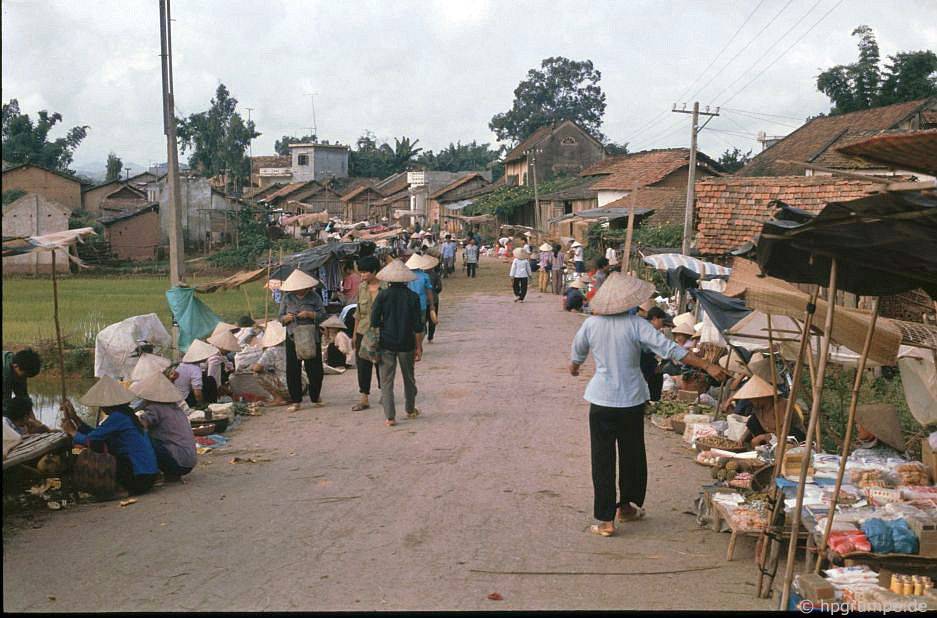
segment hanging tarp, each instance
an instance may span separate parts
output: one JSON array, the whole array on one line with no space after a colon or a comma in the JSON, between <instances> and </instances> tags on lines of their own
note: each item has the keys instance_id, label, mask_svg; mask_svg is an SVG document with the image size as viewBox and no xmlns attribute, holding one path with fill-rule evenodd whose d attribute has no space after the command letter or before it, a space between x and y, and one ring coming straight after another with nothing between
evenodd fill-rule
<instances>
[{"instance_id":1,"label":"hanging tarp","mask_svg":"<svg viewBox=\"0 0 937 618\"><path fill-rule=\"evenodd\" d=\"M196 293L212 293L219 290L228 290L237 288L243 285L261 279L264 275L266 268L262 268L250 271L242 271L223 279L195 286Z\"/></svg>"},{"instance_id":2,"label":"hanging tarp","mask_svg":"<svg viewBox=\"0 0 937 618\"><path fill-rule=\"evenodd\" d=\"M684 266L680 266L666 271L666 278L668 286L677 290L684 290L698 287L700 276L694 271Z\"/></svg>"},{"instance_id":3,"label":"hanging tarp","mask_svg":"<svg viewBox=\"0 0 937 618\"><path fill-rule=\"evenodd\" d=\"M721 332L726 331L752 312L742 300L728 297L718 292L696 289L690 289L689 294L699 301L701 307L710 318L717 329Z\"/></svg>"},{"instance_id":4,"label":"hanging tarp","mask_svg":"<svg viewBox=\"0 0 937 618\"><path fill-rule=\"evenodd\" d=\"M70 260L81 267L85 266L79 259L67 251L68 246L83 242L83 238L96 235L92 227L85 227L36 236L8 237L4 236L2 240L2 257L8 257L46 251L63 250Z\"/></svg>"},{"instance_id":5,"label":"hanging tarp","mask_svg":"<svg viewBox=\"0 0 937 618\"><path fill-rule=\"evenodd\" d=\"M130 317L102 329L95 338L95 358L94 373L95 377L109 376L116 379L128 378L131 374L139 358L134 355L140 342L145 341L158 348L169 349L172 344L171 336L155 313Z\"/></svg>"},{"instance_id":6,"label":"hanging tarp","mask_svg":"<svg viewBox=\"0 0 937 618\"><path fill-rule=\"evenodd\" d=\"M330 217L328 211L324 211L316 213L301 214L287 217L281 220L281 225L291 225L295 224L303 227L318 224L324 224L329 222ZM299 203L304 206L307 205Z\"/></svg>"},{"instance_id":7,"label":"hanging tarp","mask_svg":"<svg viewBox=\"0 0 937 618\"><path fill-rule=\"evenodd\" d=\"M298 268L312 276L314 271L334 259L343 259L357 256L360 249L359 243L349 242L330 242L324 245L313 247L304 251L284 258L282 264L271 273L271 279L285 280L294 269Z\"/></svg>"},{"instance_id":8,"label":"hanging tarp","mask_svg":"<svg viewBox=\"0 0 937 618\"><path fill-rule=\"evenodd\" d=\"M173 316L179 327L178 350L185 353L193 340L210 336L216 324L222 320L204 303L195 296L196 288L174 287L166 292L167 301Z\"/></svg>"},{"instance_id":9,"label":"hanging tarp","mask_svg":"<svg viewBox=\"0 0 937 618\"><path fill-rule=\"evenodd\" d=\"M905 397L912 415L922 426L937 424L937 369L933 353L929 350L906 346L902 346L899 355L898 365L901 375Z\"/></svg>"},{"instance_id":10,"label":"hanging tarp","mask_svg":"<svg viewBox=\"0 0 937 618\"><path fill-rule=\"evenodd\" d=\"M731 269L709 262L704 261L693 257L675 253L665 253L645 256L643 260L645 263L659 270L671 270L682 266L701 276L729 276L731 273Z\"/></svg>"},{"instance_id":11,"label":"hanging tarp","mask_svg":"<svg viewBox=\"0 0 937 618\"><path fill-rule=\"evenodd\" d=\"M816 217L791 208L782 202L772 202L781 208L774 219L764 224L757 246L758 263L766 274L792 282L825 285L829 282L831 260L836 257L838 265L837 283L839 289L860 295L876 296L897 294L921 287L932 296L937 298L937 252L934 248L937 237L937 197L916 191L882 193L851 201L829 203Z\"/></svg>"}]
</instances>

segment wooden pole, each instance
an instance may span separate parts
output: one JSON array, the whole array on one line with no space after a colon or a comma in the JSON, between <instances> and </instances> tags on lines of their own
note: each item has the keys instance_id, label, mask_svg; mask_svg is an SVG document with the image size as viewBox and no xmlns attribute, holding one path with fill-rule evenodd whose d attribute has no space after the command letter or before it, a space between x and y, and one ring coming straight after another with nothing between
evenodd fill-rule
<instances>
[{"instance_id":1,"label":"wooden pole","mask_svg":"<svg viewBox=\"0 0 937 618\"><path fill-rule=\"evenodd\" d=\"M623 259L625 262L625 270L624 274L628 275L631 267L631 253L634 224L636 201L636 196L639 186L635 184L632 189L629 202L629 210L627 223L626 238Z\"/></svg>"},{"instance_id":2,"label":"wooden pole","mask_svg":"<svg viewBox=\"0 0 937 618\"><path fill-rule=\"evenodd\" d=\"M786 448L786 441L790 431L790 427L796 399L800 387L804 366L804 357L809 345L809 338L812 327L819 290L818 287L811 296L805 309L803 332L792 378L792 384L784 414L783 427L777 433L777 445L775 451L775 464L772 476L771 490L775 496L775 502L769 526L773 526L775 522L783 512L783 495L777 488L774 482L780 472ZM757 596L762 599L767 597L772 585L774 576L770 577L765 588L764 574L764 561L770 552L774 561L778 558L777 552L769 551L769 547L773 550L774 540L767 536L768 526L762 532L768 546L762 551L757 588Z\"/></svg>"},{"instance_id":3,"label":"wooden pole","mask_svg":"<svg viewBox=\"0 0 937 618\"><path fill-rule=\"evenodd\" d=\"M879 306L879 297L874 298L869 326L858 363L852 391L840 460L834 491L832 495L829 514L821 541L817 549L818 555L815 572L819 573L821 569L822 557L826 549L834 518L839 492L841 488L850 447L858 402L859 393L877 321Z\"/></svg>"},{"instance_id":4,"label":"wooden pole","mask_svg":"<svg viewBox=\"0 0 937 618\"><path fill-rule=\"evenodd\" d=\"M767 319L769 346L770 376L771 380L773 405L773 411L775 419L775 430L776 434L783 425L783 421L781 413L778 406L778 392L777 373L773 334L772 323L772 316L768 312ZM782 439L781 435L777 435L777 439L779 444ZM785 441L787 436L784 436Z\"/></svg>"},{"instance_id":5,"label":"wooden pole","mask_svg":"<svg viewBox=\"0 0 937 618\"><path fill-rule=\"evenodd\" d=\"M727 380L721 384L719 398L715 414L715 417L718 418L723 406L726 387L728 380ZM726 342L728 347L728 351L726 363L726 370L728 373L734 348L729 343L726 338ZM725 333L723 333L723 337L725 338Z\"/></svg>"},{"instance_id":6,"label":"wooden pole","mask_svg":"<svg viewBox=\"0 0 937 618\"><path fill-rule=\"evenodd\" d=\"M63 343L60 325L58 296L57 277L56 251L54 248L51 253L52 280L53 290L53 309L54 323L56 334L58 361L60 376L60 383L62 403L64 404L67 394L64 361Z\"/></svg>"},{"instance_id":7,"label":"wooden pole","mask_svg":"<svg viewBox=\"0 0 937 618\"><path fill-rule=\"evenodd\" d=\"M271 271L272 255L272 246L268 250L268 258L266 278L267 284L264 288L265 289L264 316L264 321L265 327L269 314L268 310L269 308L269 302L271 294L270 292L269 285Z\"/></svg>"},{"instance_id":8,"label":"wooden pole","mask_svg":"<svg viewBox=\"0 0 937 618\"><path fill-rule=\"evenodd\" d=\"M247 308L248 315L250 316L253 321L254 317L251 304L251 303L249 298L245 284L240 286L241 289L244 295Z\"/></svg>"},{"instance_id":9,"label":"wooden pole","mask_svg":"<svg viewBox=\"0 0 937 618\"><path fill-rule=\"evenodd\" d=\"M796 553L807 474L811 459L812 445L820 412L823 384L828 358L835 307L832 302L828 302L824 325L824 332L820 348L820 356L817 371L817 379L813 386L813 399L810 412L806 438L805 453L801 463L794 510L792 517L791 537L789 543L780 607L787 608L793 578ZM837 262L834 257L831 261L829 281L829 298L834 299L837 289Z\"/></svg>"}]
</instances>

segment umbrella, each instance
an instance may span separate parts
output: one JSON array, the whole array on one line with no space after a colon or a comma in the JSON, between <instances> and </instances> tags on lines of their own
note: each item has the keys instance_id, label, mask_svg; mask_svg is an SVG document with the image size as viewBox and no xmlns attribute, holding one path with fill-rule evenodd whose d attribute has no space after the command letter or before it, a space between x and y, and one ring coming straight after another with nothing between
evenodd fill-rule
<instances>
[{"instance_id":1,"label":"umbrella","mask_svg":"<svg viewBox=\"0 0 937 618\"><path fill-rule=\"evenodd\" d=\"M644 257L644 262L649 265L659 270L671 270L682 266L702 276L729 276L731 273L731 269L710 262L706 262L686 255L675 253L669 253L665 254L657 254Z\"/></svg>"}]
</instances>

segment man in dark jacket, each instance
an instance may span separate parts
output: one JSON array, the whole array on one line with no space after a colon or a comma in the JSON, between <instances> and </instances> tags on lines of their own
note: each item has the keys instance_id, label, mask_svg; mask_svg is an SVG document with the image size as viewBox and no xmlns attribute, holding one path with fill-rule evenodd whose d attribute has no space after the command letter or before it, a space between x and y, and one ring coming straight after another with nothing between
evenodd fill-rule
<instances>
[{"instance_id":1,"label":"man in dark jacket","mask_svg":"<svg viewBox=\"0 0 937 618\"><path fill-rule=\"evenodd\" d=\"M417 391L414 372L414 364L421 360L424 323L419 296L407 287L407 283L417 277L401 260L394 260L377 274L377 279L389 282L389 287L378 294L371 309L371 324L381 332L379 337L381 354L380 372L381 382L381 400L388 426L395 426L394 381L398 362L404 381L405 404L408 418L416 418L420 412L415 406Z\"/></svg>"}]
</instances>

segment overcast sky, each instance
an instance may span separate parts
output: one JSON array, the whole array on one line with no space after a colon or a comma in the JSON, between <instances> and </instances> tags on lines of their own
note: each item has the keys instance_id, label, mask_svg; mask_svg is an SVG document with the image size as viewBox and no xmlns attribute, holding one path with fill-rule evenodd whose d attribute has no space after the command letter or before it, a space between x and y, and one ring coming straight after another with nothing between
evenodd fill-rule
<instances>
[{"instance_id":1,"label":"overcast sky","mask_svg":"<svg viewBox=\"0 0 937 618\"><path fill-rule=\"evenodd\" d=\"M730 146L759 150L755 133L786 134L807 116L829 110L828 100L814 89L819 69L856 60L855 26L866 23L875 29L883 56L906 50L937 49L937 3L933 0L866 0L558 1L356 0L325 2L309 0L176 0L173 4L173 47L177 114L205 110L219 81L227 84L245 118L247 106L263 135L253 143L253 154L272 154L275 140L285 134L300 134L313 124L309 93L314 93L319 137L351 144L367 128L383 139L407 135L434 151L453 141L495 141L487 125L493 114L510 109L514 89L528 70L550 55L592 60L601 73L607 104L603 131L611 140L631 142L631 150L688 145L689 116L669 112L674 101L729 107L701 135L701 149L715 156ZM4 101L17 97L24 112L50 109L62 113L65 127L85 123L92 128L74 157L78 168L102 163L111 150L126 160L145 165L166 159L161 117L158 1L154 0L2 0L2 93Z\"/></svg>"}]
</instances>

